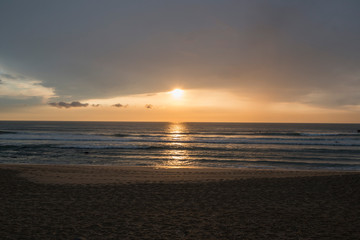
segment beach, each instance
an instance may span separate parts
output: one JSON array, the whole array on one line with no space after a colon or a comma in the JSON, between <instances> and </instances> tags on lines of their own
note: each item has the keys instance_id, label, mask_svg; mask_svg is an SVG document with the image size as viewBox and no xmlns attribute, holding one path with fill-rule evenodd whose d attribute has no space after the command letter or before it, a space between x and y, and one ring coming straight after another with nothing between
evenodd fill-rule
<instances>
[{"instance_id":1,"label":"beach","mask_svg":"<svg viewBox=\"0 0 360 240\"><path fill-rule=\"evenodd\" d=\"M360 190L360 174L356 172L334 171L303 171L218 168L162 168L140 167L61 165L60 165L0 164L1 213L0 222L0 234L2 239L356 239L360 238Z\"/></svg>"}]
</instances>

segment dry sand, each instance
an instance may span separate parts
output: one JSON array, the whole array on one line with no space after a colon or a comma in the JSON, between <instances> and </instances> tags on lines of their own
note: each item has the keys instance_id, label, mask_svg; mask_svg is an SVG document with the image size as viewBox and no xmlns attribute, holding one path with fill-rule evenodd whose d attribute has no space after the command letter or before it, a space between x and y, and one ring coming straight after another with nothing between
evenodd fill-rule
<instances>
[{"instance_id":1,"label":"dry sand","mask_svg":"<svg viewBox=\"0 0 360 240\"><path fill-rule=\"evenodd\" d=\"M15 165L0 165L0 239L7 239L360 239L360 174L348 172L251 170L221 169L163 169L128 167L92 166Z\"/></svg>"}]
</instances>

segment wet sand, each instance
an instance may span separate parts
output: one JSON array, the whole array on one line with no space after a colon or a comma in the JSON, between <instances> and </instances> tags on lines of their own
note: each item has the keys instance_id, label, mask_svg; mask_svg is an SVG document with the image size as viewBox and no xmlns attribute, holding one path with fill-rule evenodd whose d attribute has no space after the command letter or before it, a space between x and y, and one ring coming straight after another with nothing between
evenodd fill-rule
<instances>
[{"instance_id":1,"label":"wet sand","mask_svg":"<svg viewBox=\"0 0 360 240\"><path fill-rule=\"evenodd\" d=\"M315 171L238 170L234 169L163 169L128 167L28 165L0 165L0 239L360 239L360 173Z\"/></svg>"}]
</instances>

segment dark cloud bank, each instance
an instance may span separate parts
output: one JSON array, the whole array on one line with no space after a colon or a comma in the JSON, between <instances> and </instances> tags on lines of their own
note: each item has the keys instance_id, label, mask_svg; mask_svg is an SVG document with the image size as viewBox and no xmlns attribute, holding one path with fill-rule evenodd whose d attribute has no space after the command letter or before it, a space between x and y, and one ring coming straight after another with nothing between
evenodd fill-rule
<instances>
[{"instance_id":1,"label":"dark cloud bank","mask_svg":"<svg viewBox=\"0 0 360 240\"><path fill-rule=\"evenodd\" d=\"M76 101L74 102L69 103L63 102L54 102L48 103L48 105L59 108L70 108L83 107L87 107L90 105L87 103L83 103Z\"/></svg>"},{"instance_id":2,"label":"dark cloud bank","mask_svg":"<svg viewBox=\"0 0 360 240\"><path fill-rule=\"evenodd\" d=\"M128 104L123 105L123 104L118 103L111 106L114 106L112 107L123 108L127 108L128 106Z\"/></svg>"},{"instance_id":3,"label":"dark cloud bank","mask_svg":"<svg viewBox=\"0 0 360 240\"><path fill-rule=\"evenodd\" d=\"M281 101L299 101L333 107L359 104L360 100L360 49L360 1L305 0L281 1L277 0L225 1L90 1L35 1L24 1L20 4L16 1L2 1L0 9L0 28L4 34L0 39L0 64L26 76L42 80L44 86L54 88L60 99L70 96L79 99L110 97L128 94L166 91L176 86L188 88L220 88L231 89L243 96ZM55 107L72 107L67 104L61 105Z\"/></svg>"},{"instance_id":4,"label":"dark cloud bank","mask_svg":"<svg viewBox=\"0 0 360 240\"><path fill-rule=\"evenodd\" d=\"M91 104L91 105L87 103L82 103L78 101L74 101L69 103L60 101L62 102L52 102L47 104L50 106L60 108L71 108L86 107L90 107L88 106L95 107L99 107L102 105L98 104ZM118 103L110 106L120 108L126 108L130 105L126 104L125 105L123 104ZM152 107L151 105L150 109Z\"/></svg>"}]
</instances>

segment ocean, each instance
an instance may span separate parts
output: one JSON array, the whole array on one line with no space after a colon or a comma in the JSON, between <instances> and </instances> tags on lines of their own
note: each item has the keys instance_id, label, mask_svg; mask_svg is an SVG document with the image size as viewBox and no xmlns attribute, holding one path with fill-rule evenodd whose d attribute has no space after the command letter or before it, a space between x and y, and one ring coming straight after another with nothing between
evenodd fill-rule
<instances>
[{"instance_id":1,"label":"ocean","mask_svg":"<svg viewBox=\"0 0 360 240\"><path fill-rule=\"evenodd\" d=\"M356 171L360 170L360 124L295 124L273 123L177 123L155 122L42 122L0 121L0 163L20 164L24 163L37 164L72 164L171 167L206 167L237 168L281 169L307 169Z\"/></svg>"}]
</instances>

